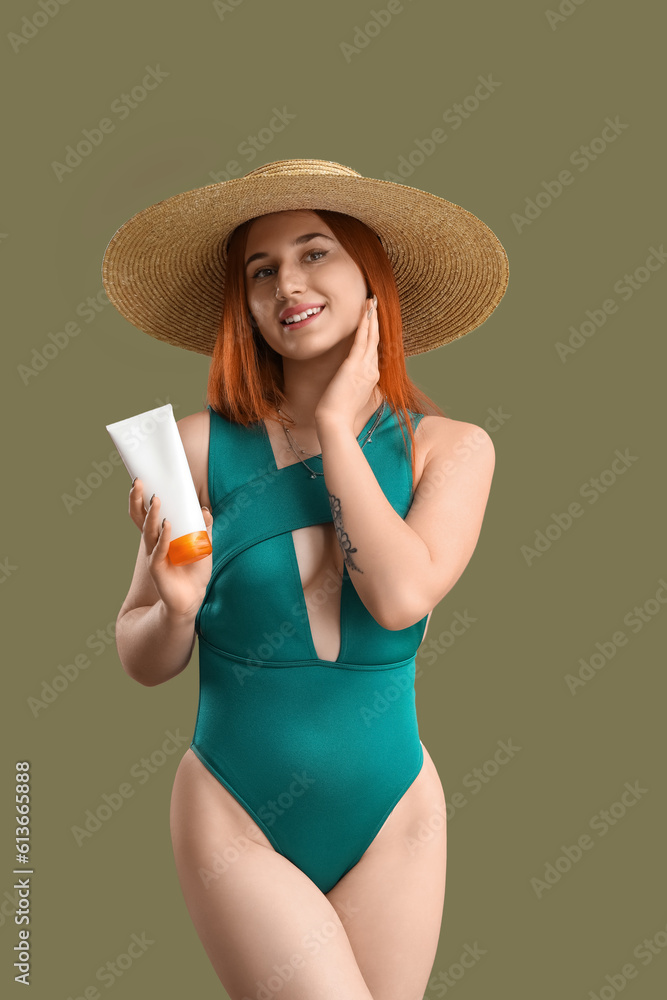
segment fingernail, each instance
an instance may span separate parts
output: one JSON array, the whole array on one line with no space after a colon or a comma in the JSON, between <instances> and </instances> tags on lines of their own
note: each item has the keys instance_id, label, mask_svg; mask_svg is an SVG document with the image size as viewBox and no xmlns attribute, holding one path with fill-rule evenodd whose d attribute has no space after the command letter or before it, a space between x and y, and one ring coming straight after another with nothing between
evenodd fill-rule
<instances>
[{"instance_id":1,"label":"fingernail","mask_svg":"<svg viewBox=\"0 0 667 1000\"><path fill-rule=\"evenodd\" d=\"M132 487L133 489L136 482L138 477L135 477L132 481Z\"/></svg>"},{"instance_id":2,"label":"fingernail","mask_svg":"<svg viewBox=\"0 0 667 1000\"><path fill-rule=\"evenodd\" d=\"M377 298L375 294L374 293L373 299L373 303L375 308L377 308Z\"/></svg>"},{"instance_id":3,"label":"fingernail","mask_svg":"<svg viewBox=\"0 0 667 1000\"><path fill-rule=\"evenodd\" d=\"M149 509L152 504L153 500L156 495L155 492L151 497L149 503Z\"/></svg>"},{"instance_id":4,"label":"fingernail","mask_svg":"<svg viewBox=\"0 0 667 1000\"><path fill-rule=\"evenodd\" d=\"M372 303L367 313L367 318L369 318L370 320L373 310L373 306Z\"/></svg>"},{"instance_id":5,"label":"fingernail","mask_svg":"<svg viewBox=\"0 0 667 1000\"><path fill-rule=\"evenodd\" d=\"M164 528L164 527L166 520L166 516L162 521L161 527Z\"/></svg>"},{"instance_id":6,"label":"fingernail","mask_svg":"<svg viewBox=\"0 0 667 1000\"><path fill-rule=\"evenodd\" d=\"M210 510L207 506L203 506L202 509L204 509L210 512Z\"/></svg>"}]
</instances>

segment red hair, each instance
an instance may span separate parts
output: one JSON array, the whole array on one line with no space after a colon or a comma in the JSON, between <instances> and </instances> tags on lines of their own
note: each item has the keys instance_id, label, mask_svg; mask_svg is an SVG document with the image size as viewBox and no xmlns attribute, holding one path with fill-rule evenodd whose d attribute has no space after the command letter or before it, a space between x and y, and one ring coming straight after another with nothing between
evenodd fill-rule
<instances>
[{"instance_id":1,"label":"red hair","mask_svg":"<svg viewBox=\"0 0 667 1000\"><path fill-rule=\"evenodd\" d=\"M283 391L282 357L266 343L259 330L251 325L245 290L244 261L248 234L253 218L237 227L229 238L223 311L208 376L207 404L227 419L245 426L264 419L277 419L276 408L288 406ZM406 412L446 414L408 377L405 363L400 302L391 263L376 233L360 220L345 214L319 209L315 214L321 218L359 268L371 292L377 294L379 333L378 357L380 373L378 387L397 416L407 452L407 443L403 427L407 427L411 443L412 483L415 475L414 432Z\"/></svg>"}]
</instances>

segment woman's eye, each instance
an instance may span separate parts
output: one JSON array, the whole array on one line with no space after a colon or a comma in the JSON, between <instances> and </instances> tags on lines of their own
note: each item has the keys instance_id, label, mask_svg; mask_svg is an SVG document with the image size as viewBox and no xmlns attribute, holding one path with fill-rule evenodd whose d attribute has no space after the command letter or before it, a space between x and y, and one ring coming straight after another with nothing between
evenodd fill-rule
<instances>
[{"instance_id":1,"label":"woman's eye","mask_svg":"<svg viewBox=\"0 0 667 1000\"><path fill-rule=\"evenodd\" d=\"M326 256L330 252L327 250L311 250L304 257L311 257L315 255L320 259ZM263 277L264 273L273 270L271 267L266 267L258 269L252 276L254 280Z\"/></svg>"}]
</instances>

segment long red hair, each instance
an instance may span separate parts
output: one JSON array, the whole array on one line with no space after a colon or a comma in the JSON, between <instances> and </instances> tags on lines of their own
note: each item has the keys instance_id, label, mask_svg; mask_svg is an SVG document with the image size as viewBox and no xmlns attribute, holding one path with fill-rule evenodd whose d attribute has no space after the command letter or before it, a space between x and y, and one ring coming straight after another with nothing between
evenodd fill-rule
<instances>
[{"instance_id":1,"label":"long red hair","mask_svg":"<svg viewBox=\"0 0 667 1000\"><path fill-rule=\"evenodd\" d=\"M255 219L250 219L237 227L229 238L223 311L209 371L206 402L216 411L229 420L246 426L264 419L277 419L276 409L288 407L283 391L282 357L268 345L257 328L251 325L245 290L244 263L248 232ZM360 220L345 214L327 210L318 210L314 213L325 222L344 249L359 267L370 290L377 295L379 332L378 356L380 373L378 387L397 416L407 452L406 427L410 438L412 483L415 477L414 432L406 411L446 415L408 376L405 363L400 302L391 263L376 233Z\"/></svg>"}]
</instances>

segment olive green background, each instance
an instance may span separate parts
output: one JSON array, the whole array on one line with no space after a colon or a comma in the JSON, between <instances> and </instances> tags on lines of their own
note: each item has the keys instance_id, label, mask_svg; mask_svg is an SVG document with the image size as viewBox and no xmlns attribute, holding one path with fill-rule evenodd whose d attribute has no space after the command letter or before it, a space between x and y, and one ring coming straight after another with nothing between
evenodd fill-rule
<instances>
[{"instance_id":1,"label":"olive green background","mask_svg":"<svg viewBox=\"0 0 667 1000\"><path fill-rule=\"evenodd\" d=\"M664 29L654 4L564 0L559 22L539 3L443 3L409 0L363 48L343 50L385 4L242 1L231 5L71 2L31 26L40 4L10 0L3 8L4 177L0 245L4 322L2 379L4 475L0 598L4 627L0 905L0 991L20 995L13 978L14 761L29 760L32 773L31 997L67 1000L94 986L116 998L224 996L188 915L178 884L168 831L172 778L193 731L198 695L197 654L184 674L153 690L125 675L113 642L113 624L130 582L140 535L127 515L128 474L108 460L114 449L104 425L171 401L177 419L204 406L208 359L145 337L106 303L85 319L78 307L101 292L101 260L109 239L124 220L155 201L211 182L234 159L240 174L272 160L297 157L329 158L380 179L413 162L403 182L449 199L484 219L508 249L511 282L502 303L482 328L443 349L408 359L409 374L451 417L487 427L496 447L496 471L481 536L466 573L436 609L418 659L417 701L421 738L436 762L450 807L447 888L439 948L426 996L484 997L652 1000L662 994L667 967L664 868L664 629L667 571L661 516L664 506L664 269L646 270L646 260L667 236L664 211ZM135 793L79 847L71 831L127 780ZM115 128L59 180L54 165L106 116ZM125 951L134 932L154 942L118 979L101 983L96 971ZM611 298L618 308L562 362L556 348ZM575 501L583 512L529 563L522 552ZM159 749L169 729L187 740L142 783L133 766ZM621 630L627 638L573 693L566 680ZM168 75L124 116L110 108L144 78L150 66ZM567 168L574 180L523 226L515 217ZM91 664L36 713L31 706L81 653ZM265 146L250 159L247 138L267 129L277 107L295 116L281 132L262 132ZM39 354L73 321L81 330L37 370ZM415 151L438 127L448 136L420 161ZM476 620L452 645L448 629L457 613ZM574 863L563 854L586 833L592 846ZM521 748L502 766L492 762L501 740ZM485 952L470 969L456 963L467 945ZM609 142L597 142L608 118L626 126ZM619 805L627 782L645 789L633 804ZM493 92L473 105L479 78L493 78ZM613 821L603 836L595 818L607 809ZM465 120L442 116L467 99ZM574 151L594 143L586 170ZM634 460L611 472L617 450ZM644 607L640 629L625 616ZM68 511L77 486L83 499Z\"/></svg>"}]
</instances>

